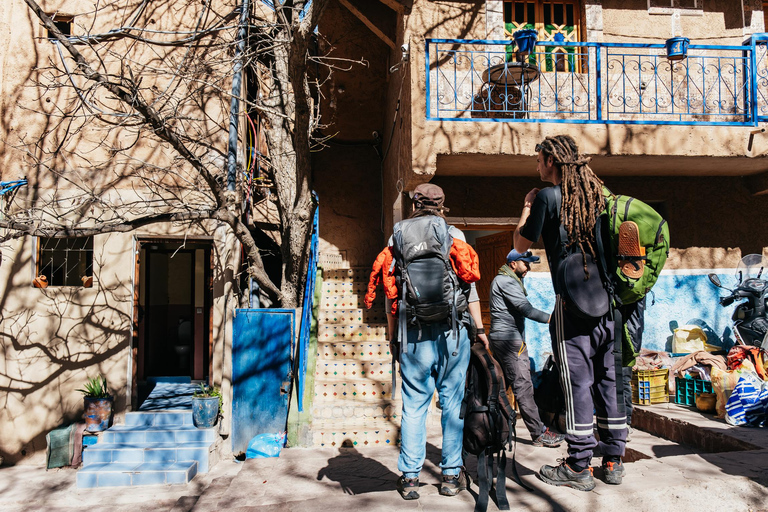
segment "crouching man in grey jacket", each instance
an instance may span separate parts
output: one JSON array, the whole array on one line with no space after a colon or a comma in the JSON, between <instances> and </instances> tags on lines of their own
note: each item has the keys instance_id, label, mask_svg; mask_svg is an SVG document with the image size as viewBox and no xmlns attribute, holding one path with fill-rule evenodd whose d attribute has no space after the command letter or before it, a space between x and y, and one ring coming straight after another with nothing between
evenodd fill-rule
<instances>
[{"instance_id":1,"label":"crouching man in grey jacket","mask_svg":"<svg viewBox=\"0 0 768 512\"><path fill-rule=\"evenodd\" d=\"M529 251L521 254L513 249L507 256L507 264L502 266L491 284L490 301L491 326L489 340L495 357L501 364L507 384L511 385L523 419L535 446L558 447L565 436L551 431L544 426L535 403L527 348L524 339L524 322L526 318L542 323L549 323L550 315L533 307L528 300L523 278L531 268L531 263L538 263L540 258Z\"/></svg>"}]
</instances>

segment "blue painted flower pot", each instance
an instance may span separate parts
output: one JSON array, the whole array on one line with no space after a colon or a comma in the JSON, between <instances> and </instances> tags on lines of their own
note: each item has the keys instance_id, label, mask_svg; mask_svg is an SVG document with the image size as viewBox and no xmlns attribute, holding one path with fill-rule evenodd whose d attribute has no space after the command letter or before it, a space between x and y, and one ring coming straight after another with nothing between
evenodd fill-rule
<instances>
[{"instance_id":1,"label":"blue painted flower pot","mask_svg":"<svg viewBox=\"0 0 768 512\"><path fill-rule=\"evenodd\" d=\"M667 40L665 42L668 61L669 60L675 61L684 59L687 57L687 53L690 40L685 37L674 37Z\"/></svg>"},{"instance_id":2,"label":"blue painted flower pot","mask_svg":"<svg viewBox=\"0 0 768 512\"><path fill-rule=\"evenodd\" d=\"M517 46L520 53L528 54L533 51L536 43L538 32L534 29L523 29L514 32L512 36L514 41Z\"/></svg>"},{"instance_id":3,"label":"blue painted flower pot","mask_svg":"<svg viewBox=\"0 0 768 512\"><path fill-rule=\"evenodd\" d=\"M192 401L193 419L194 425L198 428L210 428L214 426L218 417L219 407L219 397L215 396L213 397L193 397Z\"/></svg>"},{"instance_id":4,"label":"blue painted flower pot","mask_svg":"<svg viewBox=\"0 0 768 512\"><path fill-rule=\"evenodd\" d=\"M113 412L113 397L104 398L84 397L84 410L85 408L84 418L86 425L86 431L91 432L100 432L109 428Z\"/></svg>"}]
</instances>

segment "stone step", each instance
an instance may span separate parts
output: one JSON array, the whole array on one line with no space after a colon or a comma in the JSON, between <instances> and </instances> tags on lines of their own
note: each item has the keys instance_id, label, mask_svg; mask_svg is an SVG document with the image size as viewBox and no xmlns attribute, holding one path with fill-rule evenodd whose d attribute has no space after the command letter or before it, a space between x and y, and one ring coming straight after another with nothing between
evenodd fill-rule
<instances>
[{"instance_id":1,"label":"stone step","mask_svg":"<svg viewBox=\"0 0 768 512\"><path fill-rule=\"evenodd\" d=\"M391 398L391 380L379 382L374 381L324 382L315 382L315 399L316 403L343 400L341 401L371 402L389 399Z\"/></svg>"},{"instance_id":2,"label":"stone step","mask_svg":"<svg viewBox=\"0 0 768 512\"><path fill-rule=\"evenodd\" d=\"M102 433L100 443L128 444L147 443L190 443L203 442L214 443L217 433L215 428L201 429L188 425L149 426L141 425L116 425Z\"/></svg>"},{"instance_id":3,"label":"stone step","mask_svg":"<svg viewBox=\"0 0 768 512\"><path fill-rule=\"evenodd\" d=\"M333 295L360 295L364 296L367 292L368 279L364 281L323 281L321 290L322 296ZM380 284L376 291L376 295L378 296L384 291Z\"/></svg>"},{"instance_id":4,"label":"stone step","mask_svg":"<svg viewBox=\"0 0 768 512\"><path fill-rule=\"evenodd\" d=\"M312 408L312 425L326 425L330 422L337 422L341 423L350 421L364 423L364 422L385 421L391 422L396 420L399 424L399 419L402 409L402 401L398 400L381 400L377 402L356 402L341 400L332 400L313 403Z\"/></svg>"},{"instance_id":5,"label":"stone step","mask_svg":"<svg viewBox=\"0 0 768 512\"><path fill-rule=\"evenodd\" d=\"M366 361L374 361L387 362L391 360L391 355L388 341L375 341L367 339L363 341L319 341L317 351L318 359L328 362L343 360Z\"/></svg>"},{"instance_id":6,"label":"stone step","mask_svg":"<svg viewBox=\"0 0 768 512\"><path fill-rule=\"evenodd\" d=\"M315 378L317 383L323 382L344 380L351 381L365 380L368 381L391 381L391 363L389 360L369 361L364 361L347 359L331 360L322 360L318 359L316 366Z\"/></svg>"},{"instance_id":7,"label":"stone step","mask_svg":"<svg viewBox=\"0 0 768 512\"><path fill-rule=\"evenodd\" d=\"M386 332L387 330L386 325L376 325L372 326L361 324L353 324L349 325L320 325L318 328L318 343L326 342L355 341L386 341L387 337Z\"/></svg>"},{"instance_id":8,"label":"stone step","mask_svg":"<svg viewBox=\"0 0 768 512\"><path fill-rule=\"evenodd\" d=\"M374 446L395 445L399 444L400 431L398 426L385 422L372 424L364 423L344 425L340 428L333 426L326 428L312 429L312 437L314 446L319 447L364 446Z\"/></svg>"},{"instance_id":9,"label":"stone step","mask_svg":"<svg viewBox=\"0 0 768 512\"><path fill-rule=\"evenodd\" d=\"M98 443L87 447L83 452L83 463L86 465L94 463L127 463L172 462L198 462L198 472L206 473L211 466L210 461L214 458L209 456L215 448L215 443L197 442L180 444L172 443Z\"/></svg>"},{"instance_id":10,"label":"stone step","mask_svg":"<svg viewBox=\"0 0 768 512\"><path fill-rule=\"evenodd\" d=\"M78 488L111 487L142 486L153 485L186 484L197 474L199 464L195 461L188 462L147 462L113 463L99 462L86 465L77 472L76 483Z\"/></svg>"},{"instance_id":11,"label":"stone step","mask_svg":"<svg viewBox=\"0 0 768 512\"><path fill-rule=\"evenodd\" d=\"M125 425L130 426L164 426L193 425L192 410L171 410L167 411L146 412L142 411L128 412L125 417Z\"/></svg>"},{"instance_id":12,"label":"stone step","mask_svg":"<svg viewBox=\"0 0 768 512\"><path fill-rule=\"evenodd\" d=\"M369 310L358 308L348 308L346 309L328 309L319 311L318 322L321 325L348 324L366 324L370 326L386 326L387 322L385 311L381 308L373 308Z\"/></svg>"}]
</instances>

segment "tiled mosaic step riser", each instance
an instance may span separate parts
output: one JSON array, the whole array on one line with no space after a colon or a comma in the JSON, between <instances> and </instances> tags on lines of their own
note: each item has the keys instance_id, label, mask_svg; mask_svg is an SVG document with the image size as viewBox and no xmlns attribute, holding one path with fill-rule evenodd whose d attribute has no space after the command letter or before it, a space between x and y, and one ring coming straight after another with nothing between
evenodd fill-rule
<instances>
[{"instance_id":1,"label":"tiled mosaic step riser","mask_svg":"<svg viewBox=\"0 0 768 512\"><path fill-rule=\"evenodd\" d=\"M391 399L391 382L381 382L370 381L366 382L344 382L328 384L320 383L316 383L315 388L315 399L318 403L333 400L339 400L361 402Z\"/></svg>"},{"instance_id":2,"label":"tiled mosaic step riser","mask_svg":"<svg viewBox=\"0 0 768 512\"><path fill-rule=\"evenodd\" d=\"M357 295L323 295L319 305L321 310L338 309L365 309L364 298L364 294ZM379 294L375 300L370 311L376 311L384 314L384 304L383 295Z\"/></svg>"},{"instance_id":3,"label":"tiled mosaic step riser","mask_svg":"<svg viewBox=\"0 0 768 512\"><path fill-rule=\"evenodd\" d=\"M394 427L389 429L379 430L365 430L359 429L355 430L321 431L317 431L313 432L313 441L315 446L324 447L329 447L352 446L361 447L366 446L399 445L399 429Z\"/></svg>"},{"instance_id":4,"label":"tiled mosaic step riser","mask_svg":"<svg viewBox=\"0 0 768 512\"><path fill-rule=\"evenodd\" d=\"M312 408L313 424L325 420L335 420L340 423L346 420L355 421L359 423L367 421L395 421L399 424L402 406L400 400L391 402L387 401L379 404L360 404L340 402L323 402L314 404Z\"/></svg>"},{"instance_id":5,"label":"tiled mosaic step riser","mask_svg":"<svg viewBox=\"0 0 768 512\"><path fill-rule=\"evenodd\" d=\"M342 324L356 324L379 325L386 325L387 319L385 313L382 308L372 308L371 310L361 309L340 309L320 310L319 315L319 325Z\"/></svg>"},{"instance_id":6,"label":"tiled mosaic step riser","mask_svg":"<svg viewBox=\"0 0 768 512\"><path fill-rule=\"evenodd\" d=\"M388 342L384 341L344 342L328 342L321 339L318 344L318 357L329 361L333 360L344 359L390 361L391 355Z\"/></svg>"},{"instance_id":7,"label":"tiled mosaic step riser","mask_svg":"<svg viewBox=\"0 0 768 512\"><path fill-rule=\"evenodd\" d=\"M333 269L326 269L323 273L323 282L329 281L350 282L355 281L367 283L372 269L372 261L371 266Z\"/></svg>"},{"instance_id":8,"label":"tiled mosaic step riser","mask_svg":"<svg viewBox=\"0 0 768 512\"><path fill-rule=\"evenodd\" d=\"M374 381L391 381L391 362L373 361L374 362L358 361L354 361L338 362L318 360L316 367L316 382L332 380L336 381L345 380L352 382L357 380Z\"/></svg>"},{"instance_id":9,"label":"tiled mosaic step riser","mask_svg":"<svg viewBox=\"0 0 768 512\"><path fill-rule=\"evenodd\" d=\"M349 281L351 282L329 281L323 281L322 290L322 295L341 295L352 294L350 295L359 294L364 295L367 291L367 282ZM377 290L377 295L383 294L383 288L379 287Z\"/></svg>"},{"instance_id":10,"label":"tiled mosaic step riser","mask_svg":"<svg viewBox=\"0 0 768 512\"><path fill-rule=\"evenodd\" d=\"M355 325L322 325L318 327L318 341L321 343L325 342L348 341L386 341L386 333L387 329L385 325L377 326Z\"/></svg>"},{"instance_id":11,"label":"tiled mosaic step riser","mask_svg":"<svg viewBox=\"0 0 768 512\"><path fill-rule=\"evenodd\" d=\"M171 462L188 462L197 461L200 472L206 472L209 467L209 455L212 447L189 447L181 446L170 448L154 448L150 443L143 447L125 448L118 445L111 449L108 443L99 449L96 444L83 451L83 464L112 462L116 463Z\"/></svg>"},{"instance_id":12,"label":"tiled mosaic step riser","mask_svg":"<svg viewBox=\"0 0 768 512\"><path fill-rule=\"evenodd\" d=\"M197 462L156 463L151 462L141 464L129 463L123 464L95 463L86 468L81 469L76 476L76 484L78 488L113 487L182 484L187 484L197 473Z\"/></svg>"}]
</instances>

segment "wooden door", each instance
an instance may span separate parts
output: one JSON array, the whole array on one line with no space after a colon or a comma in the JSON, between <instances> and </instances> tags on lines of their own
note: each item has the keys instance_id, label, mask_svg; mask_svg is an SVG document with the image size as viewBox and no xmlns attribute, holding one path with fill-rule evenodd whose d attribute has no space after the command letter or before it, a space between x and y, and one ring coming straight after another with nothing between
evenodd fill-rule
<instances>
[{"instance_id":1,"label":"wooden door","mask_svg":"<svg viewBox=\"0 0 768 512\"><path fill-rule=\"evenodd\" d=\"M479 257L481 278L476 285L480 299L483 323L486 333L490 332L489 295L491 282L497 274L498 270L506 261L506 256L512 247L513 241L513 231L506 231L490 235L476 238L475 243L475 248Z\"/></svg>"}]
</instances>

